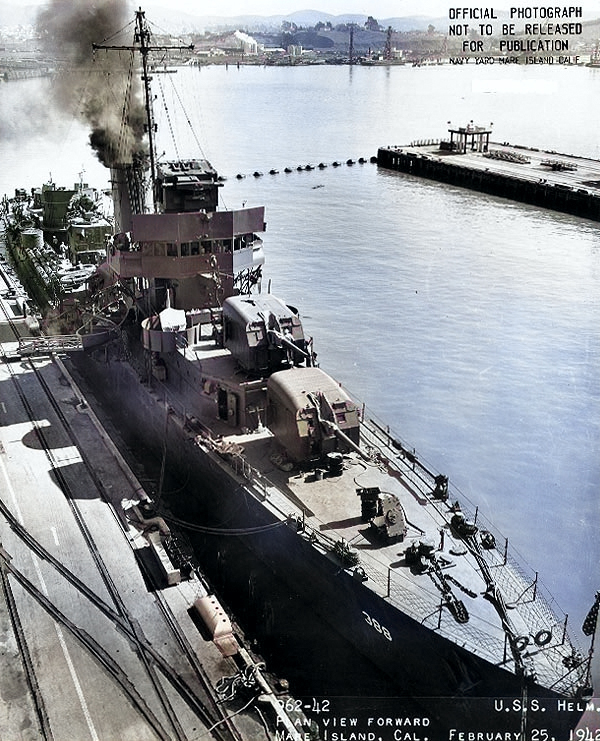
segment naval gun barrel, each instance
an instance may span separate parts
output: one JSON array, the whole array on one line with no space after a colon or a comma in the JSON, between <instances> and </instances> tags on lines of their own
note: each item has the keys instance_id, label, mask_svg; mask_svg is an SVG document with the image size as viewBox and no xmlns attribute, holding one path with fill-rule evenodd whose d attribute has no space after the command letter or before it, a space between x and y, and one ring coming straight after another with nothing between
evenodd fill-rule
<instances>
[{"instance_id":1,"label":"naval gun barrel","mask_svg":"<svg viewBox=\"0 0 600 741\"><path fill-rule=\"evenodd\" d=\"M284 345L293 351L298 353L308 359L310 358L310 354L305 351L299 347L290 339L285 335L278 331L273 329L269 329L268 332L269 337L275 337L277 341Z\"/></svg>"},{"instance_id":2,"label":"naval gun barrel","mask_svg":"<svg viewBox=\"0 0 600 741\"><path fill-rule=\"evenodd\" d=\"M368 454L364 451L340 429L338 425L328 420L324 420L319 417L319 421L333 431L335 435L350 447L362 457L366 461L370 460Z\"/></svg>"},{"instance_id":3,"label":"naval gun barrel","mask_svg":"<svg viewBox=\"0 0 600 741\"><path fill-rule=\"evenodd\" d=\"M363 451L349 436L345 434L337 424L329 420L324 419L321 414L320 407L318 400L311 394L307 394L316 411L319 423L331 430L334 434L362 457L366 461L370 460L368 454Z\"/></svg>"}]
</instances>

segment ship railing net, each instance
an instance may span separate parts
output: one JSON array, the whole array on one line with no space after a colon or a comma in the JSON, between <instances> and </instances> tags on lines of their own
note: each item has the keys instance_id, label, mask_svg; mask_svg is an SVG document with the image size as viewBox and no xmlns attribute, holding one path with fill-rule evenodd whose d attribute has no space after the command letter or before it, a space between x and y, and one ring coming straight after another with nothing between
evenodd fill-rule
<instances>
[{"instance_id":1,"label":"ship railing net","mask_svg":"<svg viewBox=\"0 0 600 741\"><path fill-rule=\"evenodd\" d=\"M455 501L459 503L461 513L482 531L491 532L498 546L492 549L479 549L480 556L485 560L496 586L501 592L510 610L510 615L515 625L526 626L528 648L524 652L535 656L535 671L542 684L570 694L581 684L585 673L585 662L581 660L582 652L567 632L568 619L539 579L537 573L525 566L524 561L508 544L508 540L479 511L458 488L450 483L448 503L436 500L433 495L439 473L417 456L416 452L363 406L361 434L363 446L380 458L385 465L427 499L450 522ZM477 627L469 625L465 631L474 642L475 650L490 657L505 653L504 641L491 634L484 624ZM390 598L405 606L418 599L424 601L418 607L417 614L424 614L424 609L435 609L432 603L403 586L397 572L392 572L392 577L388 577ZM439 630L455 638L459 636L464 640L465 626L460 626L460 632L456 630L456 623L448 611L443 611ZM381 584L382 578L378 571L365 569L369 577ZM534 638L547 631L540 639L549 642L541 646L536 645ZM436 616L429 618L429 622L438 620L440 611L438 598Z\"/></svg>"},{"instance_id":2,"label":"ship railing net","mask_svg":"<svg viewBox=\"0 0 600 741\"><path fill-rule=\"evenodd\" d=\"M513 660L508 640L497 623L490 622L475 614L470 614L468 623L458 623L447 609L439 593L425 583L416 591L414 582L406 576L382 564L376 565L369 559L363 558L360 562L359 569L379 594L417 621L493 664L513 667ZM564 658L572 656L571 646L565 639L564 626L555 622L552 643L541 649L532 644L531 656L537 655L534 669L536 678L543 686L568 696L575 696L577 689L583 684L585 677L585 662L579 661L572 666L565 665ZM301 535L326 551L333 551L335 541L309 525L302 524Z\"/></svg>"},{"instance_id":3,"label":"ship railing net","mask_svg":"<svg viewBox=\"0 0 600 741\"><path fill-rule=\"evenodd\" d=\"M363 558L360 562L360 570L378 593L415 620L493 664L515 669L509 643L498 623L492 623L475 614L470 614L468 623L459 624L447 609L438 592L428 586L426 581L417 591L413 581L403 574L381 564L377 565L370 559ZM532 644L531 656L537 655L534 668L535 676L541 685L568 696L574 696L585 679L585 666L581 661L571 667L564 664L564 658L571 656L570 644L564 641L563 626L556 624L551 644L540 649ZM333 551L335 541L309 525L303 524L301 533L306 539L328 551Z\"/></svg>"},{"instance_id":4,"label":"ship railing net","mask_svg":"<svg viewBox=\"0 0 600 741\"><path fill-rule=\"evenodd\" d=\"M458 624L447 610L443 609L443 605L439 592L427 587L421 587L417 592L412 581L398 572L389 569L387 573L365 562L360 562L367 577L383 591L391 602L399 607L410 616L424 625L441 633L460 645L468 642L470 650L496 665L504 653L504 642L499 634L497 626L489 623L477 616L471 616L468 624Z\"/></svg>"}]
</instances>

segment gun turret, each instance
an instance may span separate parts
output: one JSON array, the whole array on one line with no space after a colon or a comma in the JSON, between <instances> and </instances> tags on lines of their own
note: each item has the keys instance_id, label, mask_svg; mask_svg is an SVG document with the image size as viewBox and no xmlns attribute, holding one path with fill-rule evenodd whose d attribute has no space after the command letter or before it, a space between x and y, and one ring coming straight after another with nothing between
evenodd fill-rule
<instances>
[{"instance_id":1,"label":"gun turret","mask_svg":"<svg viewBox=\"0 0 600 741\"><path fill-rule=\"evenodd\" d=\"M279 299L270 294L253 296L236 296L228 298L223 304L224 334L224 344L244 369L250 373L262 376L267 376L278 370L300 364L309 358L306 342L300 320L297 314Z\"/></svg>"}]
</instances>

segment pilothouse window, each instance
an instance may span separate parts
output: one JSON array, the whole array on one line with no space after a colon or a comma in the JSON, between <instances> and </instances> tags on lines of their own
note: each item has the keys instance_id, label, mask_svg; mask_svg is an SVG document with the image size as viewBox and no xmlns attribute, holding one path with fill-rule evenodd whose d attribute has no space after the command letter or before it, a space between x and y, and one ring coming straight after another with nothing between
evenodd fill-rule
<instances>
[{"instance_id":1,"label":"pilothouse window","mask_svg":"<svg viewBox=\"0 0 600 741\"><path fill-rule=\"evenodd\" d=\"M234 250L240 250L249 247L253 242L256 236L252 234L243 234L235 237L234 246Z\"/></svg>"},{"instance_id":2,"label":"pilothouse window","mask_svg":"<svg viewBox=\"0 0 600 741\"><path fill-rule=\"evenodd\" d=\"M141 247L144 254L148 255L159 256L164 256L166 253L166 247L165 243L157 242L145 242L147 243L142 243Z\"/></svg>"}]
</instances>

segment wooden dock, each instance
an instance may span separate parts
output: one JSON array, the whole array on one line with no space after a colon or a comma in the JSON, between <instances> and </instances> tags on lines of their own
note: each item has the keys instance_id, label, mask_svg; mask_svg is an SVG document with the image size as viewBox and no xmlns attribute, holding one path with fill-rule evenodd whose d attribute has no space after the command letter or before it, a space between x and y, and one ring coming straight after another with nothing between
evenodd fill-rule
<instances>
[{"instance_id":1,"label":"wooden dock","mask_svg":"<svg viewBox=\"0 0 600 741\"><path fill-rule=\"evenodd\" d=\"M379 148L376 163L381 167L460 186L546 208L600 221L600 161L521 146L475 140L463 141L458 149L455 142L428 142Z\"/></svg>"},{"instance_id":2,"label":"wooden dock","mask_svg":"<svg viewBox=\"0 0 600 741\"><path fill-rule=\"evenodd\" d=\"M0 546L0 619L2 626L2 665L0 694L11 702L0 702L0 739L95 739L99 741L185 741L278 738L300 741L311 726L296 704L250 655L237 625L230 637L238 652L223 652L213 636L203 633L192 609L197 599L208 596L207 585L197 566L185 575L166 553L174 541L163 532L150 537L151 526L160 527L160 517L140 521L138 504L149 498L118 448L119 435L109 434L58 354L20 363L6 362L17 354L17 340L0 344L0 514L4 524ZM220 622L226 614L218 602Z\"/></svg>"}]
</instances>

